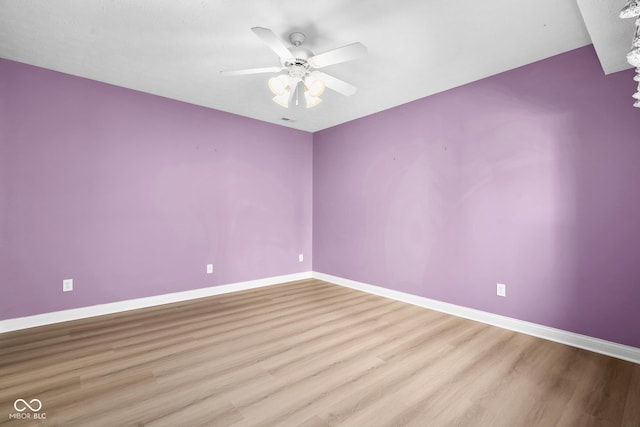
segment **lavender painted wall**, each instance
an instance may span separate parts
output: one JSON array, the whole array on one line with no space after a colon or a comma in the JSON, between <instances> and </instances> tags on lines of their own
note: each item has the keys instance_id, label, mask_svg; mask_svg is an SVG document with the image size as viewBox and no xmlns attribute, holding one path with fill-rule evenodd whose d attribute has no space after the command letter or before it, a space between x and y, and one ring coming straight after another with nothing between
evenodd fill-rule
<instances>
[{"instance_id":1,"label":"lavender painted wall","mask_svg":"<svg viewBox=\"0 0 640 427\"><path fill-rule=\"evenodd\" d=\"M305 271L311 269L311 169L312 135L298 131L0 59L0 268L0 320L15 317ZM61 293L63 278L74 278L74 292ZM205 275L205 264L214 263L214 275ZM298 263L298 253L305 253L306 262Z\"/></svg>"},{"instance_id":2,"label":"lavender painted wall","mask_svg":"<svg viewBox=\"0 0 640 427\"><path fill-rule=\"evenodd\" d=\"M8 92L8 82L4 79L0 78L0 281L3 277L3 272L7 271L8 267L7 263L9 250L8 245L8 234L7 211L6 207L8 203L8 183L9 179L8 166L8 139L2 136L6 134L9 124L9 107L3 95ZM0 282L0 292L3 287L2 282ZM4 294L0 293L0 298Z\"/></svg>"},{"instance_id":3,"label":"lavender painted wall","mask_svg":"<svg viewBox=\"0 0 640 427\"><path fill-rule=\"evenodd\" d=\"M640 112L631 106L634 88L631 71L604 76L591 46L590 46L314 134L313 269L317 271L638 347L640 342ZM507 298L496 297L496 282L507 283Z\"/></svg>"}]
</instances>

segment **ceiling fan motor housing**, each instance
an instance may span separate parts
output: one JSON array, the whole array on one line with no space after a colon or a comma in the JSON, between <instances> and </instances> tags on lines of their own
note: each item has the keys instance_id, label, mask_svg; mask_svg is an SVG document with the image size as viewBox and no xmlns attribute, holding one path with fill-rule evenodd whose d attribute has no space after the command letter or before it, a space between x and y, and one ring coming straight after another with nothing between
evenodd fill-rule
<instances>
[{"instance_id":1,"label":"ceiling fan motor housing","mask_svg":"<svg viewBox=\"0 0 640 427\"><path fill-rule=\"evenodd\" d=\"M288 70L291 77L296 78L303 78L308 72L310 66L308 59L315 55L309 50L299 46L294 46L289 49L294 59L289 58L287 59L282 59L282 65Z\"/></svg>"}]
</instances>

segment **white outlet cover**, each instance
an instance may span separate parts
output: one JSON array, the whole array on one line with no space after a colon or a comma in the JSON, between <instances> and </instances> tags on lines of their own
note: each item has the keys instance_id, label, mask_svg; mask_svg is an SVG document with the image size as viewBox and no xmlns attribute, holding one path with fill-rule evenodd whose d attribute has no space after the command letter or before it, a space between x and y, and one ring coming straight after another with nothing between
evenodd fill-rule
<instances>
[{"instance_id":1,"label":"white outlet cover","mask_svg":"<svg viewBox=\"0 0 640 427\"><path fill-rule=\"evenodd\" d=\"M63 292L73 291L73 279L64 279L63 282Z\"/></svg>"},{"instance_id":2,"label":"white outlet cover","mask_svg":"<svg viewBox=\"0 0 640 427\"><path fill-rule=\"evenodd\" d=\"M299 254L299 262L303 262L304 258L303 254Z\"/></svg>"},{"instance_id":3,"label":"white outlet cover","mask_svg":"<svg viewBox=\"0 0 640 427\"><path fill-rule=\"evenodd\" d=\"M209 274L213 273L213 264L207 264L206 266L206 270L207 274Z\"/></svg>"},{"instance_id":4,"label":"white outlet cover","mask_svg":"<svg viewBox=\"0 0 640 427\"><path fill-rule=\"evenodd\" d=\"M505 297L506 295L506 285L504 284L498 283L497 286L497 295L500 296Z\"/></svg>"}]
</instances>

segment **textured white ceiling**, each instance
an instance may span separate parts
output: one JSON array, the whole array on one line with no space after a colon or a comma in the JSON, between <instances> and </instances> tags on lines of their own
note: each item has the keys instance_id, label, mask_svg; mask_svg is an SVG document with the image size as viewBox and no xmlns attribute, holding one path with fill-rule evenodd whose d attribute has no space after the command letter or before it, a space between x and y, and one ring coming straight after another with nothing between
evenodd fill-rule
<instances>
[{"instance_id":1,"label":"textured white ceiling","mask_svg":"<svg viewBox=\"0 0 640 427\"><path fill-rule=\"evenodd\" d=\"M271 0L224 1L193 0L189 1L157 0L153 2L125 0L0 0L0 57L59 71L307 131L315 131L326 128L586 45L591 42L575 0L487 0L479 2L440 0L281 1ZM306 47L318 54L359 40L369 48L369 56L360 60L331 66L322 70L359 87L358 93L348 98L326 90L321 106L298 112L273 104L266 82L269 75L221 77L220 70L278 65L278 57L249 30L253 25L270 28L285 39L291 31L303 31L307 36ZM293 122L283 122L282 117L293 118Z\"/></svg>"},{"instance_id":2,"label":"textured white ceiling","mask_svg":"<svg viewBox=\"0 0 640 427\"><path fill-rule=\"evenodd\" d=\"M631 68L626 59L626 53L630 51L635 27L635 19L620 19L619 14L627 0L577 0L583 18L604 71L608 74Z\"/></svg>"}]
</instances>

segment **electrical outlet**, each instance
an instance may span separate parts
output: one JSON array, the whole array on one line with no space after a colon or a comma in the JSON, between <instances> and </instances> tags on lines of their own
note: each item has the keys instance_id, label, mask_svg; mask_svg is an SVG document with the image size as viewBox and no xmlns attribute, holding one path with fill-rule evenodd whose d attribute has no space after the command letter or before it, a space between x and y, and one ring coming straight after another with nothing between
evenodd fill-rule
<instances>
[{"instance_id":1,"label":"electrical outlet","mask_svg":"<svg viewBox=\"0 0 640 427\"><path fill-rule=\"evenodd\" d=\"M213 264L207 264L206 266L206 270L207 274L212 274L213 272Z\"/></svg>"},{"instance_id":2,"label":"electrical outlet","mask_svg":"<svg viewBox=\"0 0 640 427\"><path fill-rule=\"evenodd\" d=\"M497 296L505 297L506 295L506 284L497 283Z\"/></svg>"},{"instance_id":3,"label":"electrical outlet","mask_svg":"<svg viewBox=\"0 0 640 427\"><path fill-rule=\"evenodd\" d=\"M298 256L299 262L303 262L304 258L303 254L299 254L299 258Z\"/></svg>"},{"instance_id":4,"label":"electrical outlet","mask_svg":"<svg viewBox=\"0 0 640 427\"><path fill-rule=\"evenodd\" d=\"M64 279L63 282L63 292L73 291L73 279Z\"/></svg>"}]
</instances>

